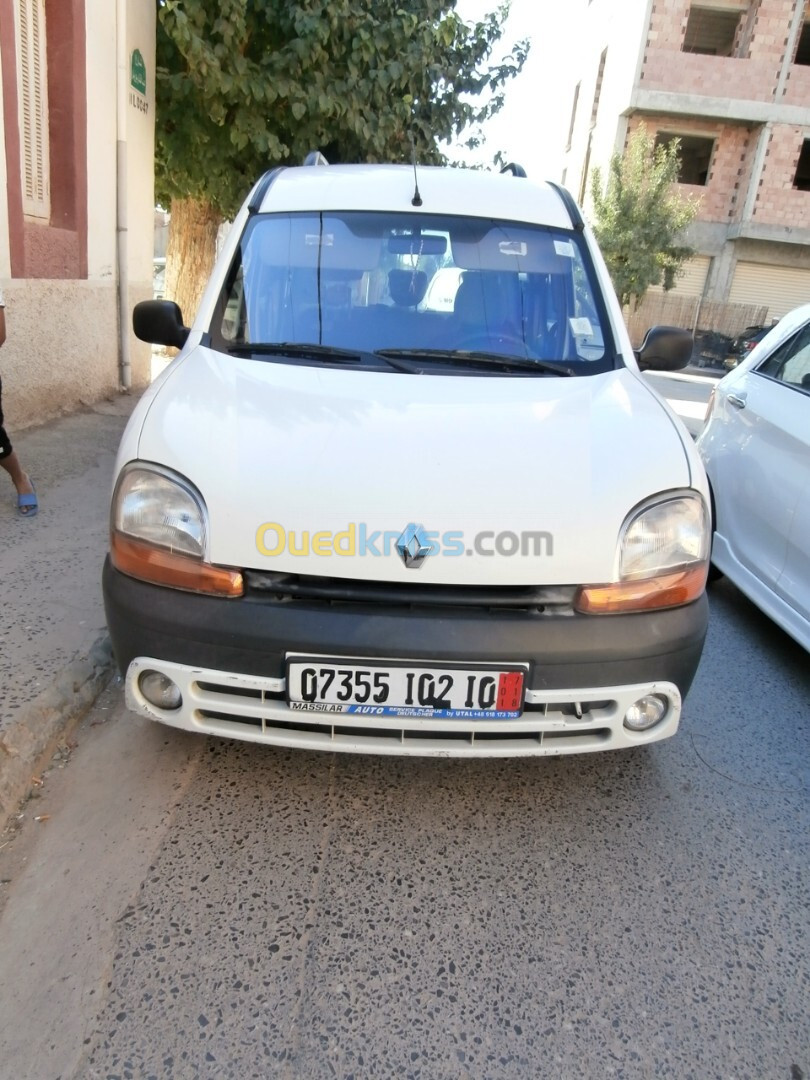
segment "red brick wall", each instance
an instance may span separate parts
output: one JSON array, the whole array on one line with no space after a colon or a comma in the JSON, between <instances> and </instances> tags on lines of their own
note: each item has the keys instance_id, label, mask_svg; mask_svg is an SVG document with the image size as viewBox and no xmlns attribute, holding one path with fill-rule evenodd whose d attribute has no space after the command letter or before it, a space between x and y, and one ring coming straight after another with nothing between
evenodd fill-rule
<instances>
[{"instance_id":1,"label":"red brick wall","mask_svg":"<svg viewBox=\"0 0 810 1080\"><path fill-rule=\"evenodd\" d=\"M651 133L660 131L684 135L691 134L714 138L715 143L706 186L678 185L683 194L698 196L701 200L698 220L728 224L738 219L743 206L756 145L756 133L745 126L659 116L635 117L628 126L628 135L643 121Z\"/></svg>"},{"instance_id":2,"label":"red brick wall","mask_svg":"<svg viewBox=\"0 0 810 1080\"><path fill-rule=\"evenodd\" d=\"M748 42L746 57L716 57L681 52L690 6L689 0L654 0L640 84L645 89L762 101L773 101L784 56L794 4L792 0L763 0L746 25L744 16L739 39ZM677 63L673 63L673 51L679 54Z\"/></svg>"},{"instance_id":3,"label":"red brick wall","mask_svg":"<svg viewBox=\"0 0 810 1080\"><path fill-rule=\"evenodd\" d=\"M804 66L793 64L789 68L788 76L782 103L807 108L810 103L810 66Z\"/></svg>"},{"instance_id":4,"label":"red brick wall","mask_svg":"<svg viewBox=\"0 0 810 1080\"><path fill-rule=\"evenodd\" d=\"M732 58L680 53L674 64L672 52L649 49L642 72L641 89L657 90L675 93L694 94L713 97L763 101L772 101L778 76L778 66L762 60Z\"/></svg>"},{"instance_id":5,"label":"red brick wall","mask_svg":"<svg viewBox=\"0 0 810 1080\"><path fill-rule=\"evenodd\" d=\"M753 213L754 224L795 226L802 225L806 227L810 221L810 192L796 190L793 186L797 163L804 139L810 138L810 130L786 125L780 125L772 129Z\"/></svg>"},{"instance_id":6,"label":"red brick wall","mask_svg":"<svg viewBox=\"0 0 810 1080\"><path fill-rule=\"evenodd\" d=\"M690 4L689 0L657 0L653 5L648 36L648 46L649 50L680 51L687 23Z\"/></svg>"}]
</instances>

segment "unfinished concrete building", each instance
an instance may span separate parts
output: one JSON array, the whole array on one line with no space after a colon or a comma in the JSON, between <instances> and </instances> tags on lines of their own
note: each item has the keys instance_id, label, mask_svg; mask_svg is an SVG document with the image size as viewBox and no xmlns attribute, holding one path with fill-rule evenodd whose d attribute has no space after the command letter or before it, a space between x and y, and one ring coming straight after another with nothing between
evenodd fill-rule
<instances>
[{"instance_id":1,"label":"unfinished concrete building","mask_svg":"<svg viewBox=\"0 0 810 1080\"><path fill-rule=\"evenodd\" d=\"M810 4L801 0L623 0L619 11L614 0L587 0L576 64L578 68L563 180L587 208L591 169L598 162L604 171L614 150L622 150L633 128L643 122L659 141L680 138L682 190L701 197L700 213L687 238L697 253L678 282L675 293L702 301L765 306L769 322L810 299Z\"/></svg>"}]
</instances>

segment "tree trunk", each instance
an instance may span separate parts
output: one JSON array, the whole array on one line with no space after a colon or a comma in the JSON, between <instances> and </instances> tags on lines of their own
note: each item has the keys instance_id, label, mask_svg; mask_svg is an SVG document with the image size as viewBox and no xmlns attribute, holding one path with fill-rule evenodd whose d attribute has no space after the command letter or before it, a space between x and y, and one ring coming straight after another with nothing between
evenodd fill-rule
<instances>
[{"instance_id":1,"label":"tree trunk","mask_svg":"<svg viewBox=\"0 0 810 1080\"><path fill-rule=\"evenodd\" d=\"M215 261L217 232L222 219L220 214L205 200L187 198L172 200L166 259L165 297L177 302L181 309L185 325L190 326L195 318L200 301Z\"/></svg>"}]
</instances>

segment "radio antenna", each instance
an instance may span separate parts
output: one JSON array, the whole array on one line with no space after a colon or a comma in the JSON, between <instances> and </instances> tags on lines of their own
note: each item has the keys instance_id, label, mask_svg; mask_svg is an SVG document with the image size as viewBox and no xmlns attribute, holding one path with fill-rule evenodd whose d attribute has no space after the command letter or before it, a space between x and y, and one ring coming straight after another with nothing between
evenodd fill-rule
<instances>
[{"instance_id":1,"label":"radio antenna","mask_svg":"<svg viewBox=\"0 0 810 1080\"><path fill-rule=\"evenodd\" d=\"M413 197L411 201L413 206L418 207L422 205L422 199L419 191L418 184L415 140L411 131L409 135L412 151L412 159L414 175L414 182L415 188Z\"/></svg>"}]
</instances>

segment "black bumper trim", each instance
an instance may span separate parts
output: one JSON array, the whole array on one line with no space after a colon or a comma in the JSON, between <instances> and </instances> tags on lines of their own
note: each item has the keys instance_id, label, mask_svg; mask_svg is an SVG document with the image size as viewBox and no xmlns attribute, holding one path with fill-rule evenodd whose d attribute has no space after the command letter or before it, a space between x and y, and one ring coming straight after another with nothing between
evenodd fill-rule
<instances>
[{"instance_id":1,"label":"black bumper trim","mask_svg":"<svg viewBox=\"0 0 810 1080\"><path fill-rule=\"evenodd\" d=\"M530 662L529 686L532 690L612 686L655 681L672 681L685 696L696 672L707 628L709 604L705 596L682 608L628 615L539 617L520 612L481 612L387 609L380 605L342 605L300 601L285 603L252 596L237 600L201 596L140 582L116 571L106 559L103 575L103 592L108 625L119 670L124 673L132 659L141 655L187 665L251 675L282 678L288 651L328 655L493 662Z\"/></svg>"}]
</instances>

